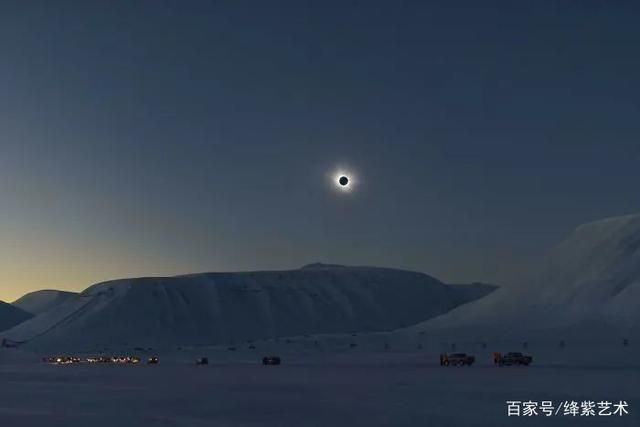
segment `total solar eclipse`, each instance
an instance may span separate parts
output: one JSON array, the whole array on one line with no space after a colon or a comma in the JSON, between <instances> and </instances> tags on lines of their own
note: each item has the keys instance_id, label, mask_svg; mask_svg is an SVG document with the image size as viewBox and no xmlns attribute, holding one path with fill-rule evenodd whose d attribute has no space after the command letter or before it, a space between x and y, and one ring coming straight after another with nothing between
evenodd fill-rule
<instances>
[{"instance_id":1,"label":"total solar eclipse","mask_svg":"<svg viewBox=\"0 0 640 427\"><path fill-rule=\"evenodd\" d=\"M329 174L331 185L334 189L341 193L351 193L354 189L354 188L360 181L354 174L352 171L345 168L338 168L340 169L335 169L331 172Z\"/></svg>"}]
</instances>

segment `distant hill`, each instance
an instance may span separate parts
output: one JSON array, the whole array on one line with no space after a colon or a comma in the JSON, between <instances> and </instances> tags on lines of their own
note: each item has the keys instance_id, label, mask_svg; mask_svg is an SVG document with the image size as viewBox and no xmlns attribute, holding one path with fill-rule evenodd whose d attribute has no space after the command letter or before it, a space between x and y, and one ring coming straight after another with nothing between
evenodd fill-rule
<instances>
[{"instance_id":1,"label":"distant hill","mask_svg":"<svg viewBox=\"0 0 640 427\"><path fill-rule=\"evenodd\" d=\"M462 302L460 292L423 273L372 267L350 267L315 264L298 270L230 273L207 273L182 276L117 280L94 285L78 295L7 332L6 337L35 348L76 348L91 349L103 346L161 346L231 344L256 339L311 334L386 331L414 324L446 312Z\"/></svg>"},{"instance_id":2,"label":"distant hill","mask_svg":"<svg viewBox=\"0 0 640 427\"><path fill-rule=\"evenodd\" d=\"M317 270L336 269L347 268L346 266L338 264L313 263L312 264L308 264L300 268L302 270Z\"/></svg>"},{"instance_id":3,"label":"distant hill","mask_svg":"<svg viewBox=\"0 0 640 427\"><path fill-rule=\"evenodd\" d=\"M76 297L77 293L54 290L42 290L27 294L16 301L12 303L12 305L34 315L38 315L56 306L64 303Z\"/></svg>"},{"instance_id":4,"label":"distant hill","mask_svg":"<svg viewBox=\"0 0 640 427\"><path fill-rule=\"evenodd\" d=\"M460 305L480 299L488 295L498 289L498 286L477 282L469 284L448 284L455 296L457 303Z\"/></svg>"},{"instance_id":5,"label":"distant hill","mask_svg":"<svg viewBox=\"0 0 640 427\"><path fill-rule=\"evenodd\" d=\"M9 304L0 301L0 332L11 328L33 317L31 314Z\"/></svg>"}]
</instances>

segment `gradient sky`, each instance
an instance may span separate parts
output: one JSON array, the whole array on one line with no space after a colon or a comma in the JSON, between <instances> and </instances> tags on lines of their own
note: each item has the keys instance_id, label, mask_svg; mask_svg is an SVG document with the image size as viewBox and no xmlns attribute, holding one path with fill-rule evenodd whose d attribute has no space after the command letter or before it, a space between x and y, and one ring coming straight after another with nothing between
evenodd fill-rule
<instances>
[{"instance_id":1,"label":"gradient sky","mask_svg":"<svg viewBox=\"0 0 640 427\"><path fill-rule=\"evenodd\" d=\"M120 277L225 270L292 268L316 261L401 267L423 271L448 281L500 281L517 266L551 246L581 222L640 210L640 54L640 8L635 1L268 1L13 1L0 3L0 299L12 300L28 291L44 288L80 290L95 282ZM326 177L340 166L354 172L360 181L352 193L339 194Z\"/></svg>"}]
</instances>

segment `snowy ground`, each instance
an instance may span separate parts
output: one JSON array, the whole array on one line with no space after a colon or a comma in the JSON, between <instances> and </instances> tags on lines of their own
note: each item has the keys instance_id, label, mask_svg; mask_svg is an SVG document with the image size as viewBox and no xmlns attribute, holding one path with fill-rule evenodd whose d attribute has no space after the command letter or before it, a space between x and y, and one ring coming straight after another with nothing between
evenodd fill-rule
<instances>
[{"instance_id":1,"label":"snowy ground","mask_svg":"<svg viewBox=\"0 0 640 427\"><path fill-rule=\"evenodd\" d=\"M250 357L238 355L236 360L217 362L212 358L212 365L200 367L177 360L164 360L157 366L50 366L30 361L21 363L21 357L0 357L0 425L13 427L30 426L90 427L161 426L418 426L526 426L603 425L640 426L640 370L636 367L576 367L541 363L527 368L496 368L483 361L476 366L461 368L443 368L437 365L433 354L417 353L353 353L290 357L280 367L264 367ZM566 400L628 401L631 413L624 417L566 417L506 418L506 400L552 400L556 404Z\"/></svg>"}]
</instances>

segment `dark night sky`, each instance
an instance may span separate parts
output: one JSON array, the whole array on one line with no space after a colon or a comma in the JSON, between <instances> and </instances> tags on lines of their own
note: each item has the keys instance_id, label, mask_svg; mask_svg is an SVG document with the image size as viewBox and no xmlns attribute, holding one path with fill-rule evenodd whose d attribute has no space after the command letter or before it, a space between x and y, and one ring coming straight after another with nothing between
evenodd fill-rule
<instances>
[{"instance_id":1,"label":"dark night sky","mask_svg":"<svg viewBox=\"0 0 640 427\"><path fill-rule=\"evenodd\" d=\"M173 274L196 271L289 268L316 261L401 267L424 271L448 281L502 280L524 260L545 250L581 222L640 210L640 88L640 6L634 1L288 1L6 2L0 2L0 299L12 299L29 290L54 287L80 290L95 281L133 275ZM326 176L341 167L351 171L358 181L352 193L337 193Z\"/></svg>"}]
</instances>

